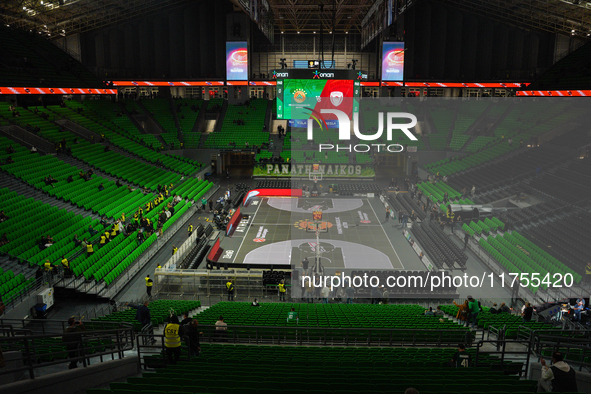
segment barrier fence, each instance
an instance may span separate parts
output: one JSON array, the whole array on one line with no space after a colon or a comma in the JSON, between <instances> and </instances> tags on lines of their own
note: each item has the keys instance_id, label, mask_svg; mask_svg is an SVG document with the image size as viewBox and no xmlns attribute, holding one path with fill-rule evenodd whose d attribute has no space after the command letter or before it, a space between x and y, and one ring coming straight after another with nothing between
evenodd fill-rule
<instances>
[{"instance_id":1,"label":"barrier fence","mask_svg":"<svg viewBox=\"0 0 591 394\"><path fill-rule=\"evenodd\" d=\"M34 379L42 368L61 364L82 362L82 367L89 367L93 359L99 362L124 358L124 352L133 349L135 336L133 326L104 330L89 330L70 333L30 335L18 335L12 330L13 335L0 336L0 345L4 353L12 351L18 352L19 356L12 359L12 364L19 365L16 367L8 366L0 369L0 375L14 374L20 372L28 372L30 379ZM10 330L1 330L2 333L10 333ZM3 329L7 328L1 321ZM19 334L23 334L23 330L19 330Z\"/></svg>"}]
</instances>

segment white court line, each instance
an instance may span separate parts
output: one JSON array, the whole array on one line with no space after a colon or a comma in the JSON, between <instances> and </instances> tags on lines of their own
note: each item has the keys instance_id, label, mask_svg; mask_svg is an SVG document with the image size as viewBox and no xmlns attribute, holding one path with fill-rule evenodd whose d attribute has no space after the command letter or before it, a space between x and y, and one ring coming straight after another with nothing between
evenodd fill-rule
<instances>
[{"instance_id":1,"label":"white court line","mask_svg":"<svg viewBox=\"0 0 591 394\"><path fill-rule=\"evenodd\" d=\"M234 263L236 258L238 256L244 241L245 241L248 231L253 224L252 222L248 227L245 232L242 240L239 247L234 256L235 256L232 261L231 263ZM262 200L261 199L261 203L258 204L257 209L255 212L253 219L253 223L255 219L259 209L262 204Z\"/></svg>"},{"instance_id":2,"label":"white court line","mask_svg":"<svg viewBox=\"0 0 591 394\"><path fill-rule=\"evenodd\" d=\"M400 258L392 244L389 238L386 233L384 227L380 225L381 226L386 238L390 244L395 254L398 259L401 266L400 270L401 269L405 269L404 265L402 263ZM367 201L371 208L375 216L379 223L379 216L378 216L373 208L372 204L367 199L364 201Z\"/></svg>"}]
</instances>

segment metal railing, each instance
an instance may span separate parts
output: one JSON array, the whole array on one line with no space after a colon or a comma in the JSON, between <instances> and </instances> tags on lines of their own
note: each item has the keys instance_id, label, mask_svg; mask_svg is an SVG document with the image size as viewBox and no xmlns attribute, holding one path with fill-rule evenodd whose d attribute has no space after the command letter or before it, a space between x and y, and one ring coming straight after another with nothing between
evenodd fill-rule
<instances>
[{"instance_id":1,"label":"metal railing","mask_svg":"<svg viewBox=\"0 0 591 394\"><path fill-rule=\"evenodd\" d=\"M472 331L459 329L437 330L403 329L375 328L347 328L313 327L293 324L289 326L245 326L231 325L225 330L218 330L215 325L199 325L199 330L204 333L200 337L200 343L216 343L284 345L363 346L410 346L433 347L454 347L461 342L471 345L474 340ZM156 334L153 338L159 338Z\"/></svg>"},{"instance_id":2,"label":"metal railing","mask_svg":"<svg viewBox=\"0 0 591 394\"><path fill-rule=\"evenodd\" d=\"M124 352L133 349L135 335L132 327L122 327L117 329L103 330L91 330L72 333L51 334L31 335L17 335L0 337L3 352L14 350L19 352L20 356L13 360L20 366L11 368L7 367L0 369L0 375L11 374L19 372L28 372L30 380L35 378L41 368L62 364L82 362L82 367L88 367L97 358L100 363L110 356L111 360L124 358Z\"/></svg>"},{"instance_id":3,"label":"metal railing","mask_svg":"<svg viewBox=\"0 0 591 394\"><path fill-rule=\"evenodd\" d=\"M500 366L503 370L507 371L512 374L517 374L521 377L526 377L528 373L529 369L531 350L531 342L518 340L508 340L504 339L499 341L491 340L481 340L474 344L476 350L476 354L474 358L474 366L479 366L479 359L483 358L483 354L488 360L484 362L488 364L490 359L489 356L499 356ZM521 358L525 358L525 363L512 363L507 356L515 356ZM506 345L522 345L524 350L508 350ZM495 351L488 348L484 351L483 346L487 344L494 344L497 350ZM515 346L511 346L512 348L516 348ZM515 367L514 371L511 367Z\"/></svg>"},{"instance_id":4,"label":"metal railing","mask_svg":"<svg viewBox=\"0 0 591 394\"><path fill-rule=\"evenodd\" d=\"M541 359L544 351L555 352L559 351L570 364L574 363L578 364L578 370L581 371L584 369L591 372L591 363L586 361L591 355L591 347L589 338L582 338L578 339L572 338L563 338L555 336L538 335L532 342L531 350Z\"/></svg>"},{"instance_id":5,"label":"metal railing","mask_svg":"<svg viewBox=\"0 0 591 394\"><path fill-rule=\"evenodd\" d=\"M25 333L24 335L32 334L39 335L61 335L68 326L67 321L51 319L8 319L0 318L0 327L2 327L0 337L6 336L10 336L12 331L16 334L21 333ZM87 322L86 324L90 325L94 328L99 328L103 330L107 330L132 327L132 324L124 322L101 321L99 322ZM80 316L79 320L87 320L86 316Z\"/></svg>"}]
</instances>

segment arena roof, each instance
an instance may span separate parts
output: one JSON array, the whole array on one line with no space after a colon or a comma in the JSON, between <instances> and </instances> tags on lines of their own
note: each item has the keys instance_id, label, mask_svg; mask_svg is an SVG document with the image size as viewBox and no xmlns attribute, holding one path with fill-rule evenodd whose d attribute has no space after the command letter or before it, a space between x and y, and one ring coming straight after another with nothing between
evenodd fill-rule
<instances>
[{"instance_id":1,"label":"arena roof","mask_svg":"<svg viewBox=\"0 0 591 394\"><path fill-rule=\"evenodd\" d=\"M334 26L336 33L349 32L352 28L355 33L361 32L361 22L370 8L377 0L268 0L275 17L275 25L278 30L288 33L298 33L296 32L308 33L319 32L321 25L326 33L333 31L333 16L335 21ZM320 11L320 6L323 6L323 12Z\"/></svg>"},{"instance_id":2,"label":"arena roof","mask_svg":"<svg viewBox=\"0 0 591 394\"><path fill-rule=\"evenodd\" d=\"M51 37L79 33L102 28L150 13L192 2L193 0L5 0L0 3L0 18L3 24L41 32ZM579 0L433 0L446 4L451 4L458 8L525 28L536 30L587 37L591 36L591 1ZM321 25L326 32L332 31L334 17L334 30L338 33L348 32L357 33L361 28L361 22L373 4L381 0L267 0L275 16L276 33L308 33L319 32ZM319 12L322 4L324 12Z\"/></svg>"},{"instance_id":3,"label":"arena roof","mask_svg":"<svg viewBox=\"0 0 591 394\"><path fill-rule=\"evenodd\" d=\"M0 4L0 18L3 24L23 29L38 31L50 37L63 36L102 28L150 13L190 2L193 0L3 0Z\"/></svg>"},{"instance_id":4,"label":"arena roof","mask_svg":"<svg viewBox=\"0 0 591 394\"><path fill-rule=\"evenodd\" d=\"M591 1L577 0L437 0L443 3L452 4L458 8L527 29L587 37L591 36Z\"/></svg>"}]
</instances>

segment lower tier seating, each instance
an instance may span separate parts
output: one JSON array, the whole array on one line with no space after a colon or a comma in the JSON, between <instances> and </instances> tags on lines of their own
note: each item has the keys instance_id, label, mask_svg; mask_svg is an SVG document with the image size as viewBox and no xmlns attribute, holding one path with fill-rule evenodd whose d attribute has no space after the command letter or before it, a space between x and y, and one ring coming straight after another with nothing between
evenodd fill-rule
<instances>
[{"instance_id":1,"label":"lower tier seating","mask_svg":"<svg viewBox=\"0 0 591 394\"><path fill-rule=\"evenodd\" d=\"M482 352L478 354L477 368L454 368L446 366L455 353L455 349L413 348L365 348L221 345L201 344L202 354L192 361L182 361L173 366L157 369L155 373L146 373L141 377L128 378L127 382L115 382L110 384L110 390L87 390L87 394L111 393L120 394L135 392L174 393L226 393L230 391L252 394L276 394L278 390L291 393L336 394L369 393L374 394L390 393L401 394L409 387L415 387L421 394L496 393L534 393L538 382L531 380L521 380L516 374L522 367L522 363L506 362L502 365L499 359ZM162 366L162 356L146 356L146 362ZM476 352L468 348L469 355L475 360Z\"/></svg>"}]
</instances>

